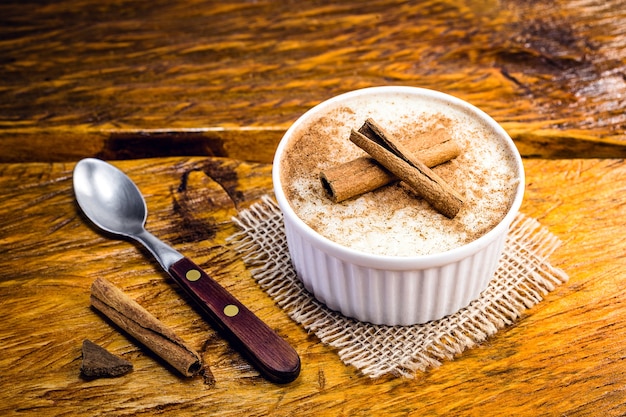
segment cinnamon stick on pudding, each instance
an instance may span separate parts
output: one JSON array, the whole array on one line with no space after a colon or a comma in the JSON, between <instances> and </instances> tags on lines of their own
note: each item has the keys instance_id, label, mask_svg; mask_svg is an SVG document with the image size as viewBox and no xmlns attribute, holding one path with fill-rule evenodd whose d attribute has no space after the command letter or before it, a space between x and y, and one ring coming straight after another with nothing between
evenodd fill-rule
<instances>
[{"instance_id":1,"label":"cinnamon stick on pudding","mask_svg":"<svg viewBox=\"0 0 626 417\"><path fill-rule=\"evenodd\" d=\"M463 198L442 179L422 162L410 153L405 146L393 138L371 119L367 119L363 127L359 131L351 130L350 140L373 157L376 161L410 186L439 212L449 218L455 217L463 203Z\"/></svg>"},{"instance_id":2,"label":"cinnamon stick on pudding","mask_svg":"<svg viewBox=\"0 0 626 417\"><path fill-rule=\"evenodd\" d=\"M171 365L182 374L189 377L199 374L203 369L199 355L169 328L118 288L104 278L97 278L91 286L91 304L104 314L116 324ZM210 372L209 368L205 366L204 372Z\"/></svg>"},{"instance_id":3,"label":"cinnamon stick on pudding","mask_svg":"<svg viewBox=\"0 0 626 417\"><path fill-rule=\"evenodd\" d=\"M320 180L329 197L333 202L338 203L374 190L398 180L396 176L387 170L369 156L363 156L320 172ZM461 149L458 143L453 139L444 135L439 135L440 140L421 149L419 140L411 142L412 146L408 147L409 151L430 168L448 161L460 155ZM359 130L367 136L363 127Z\"/></svg>"}]
</instances>

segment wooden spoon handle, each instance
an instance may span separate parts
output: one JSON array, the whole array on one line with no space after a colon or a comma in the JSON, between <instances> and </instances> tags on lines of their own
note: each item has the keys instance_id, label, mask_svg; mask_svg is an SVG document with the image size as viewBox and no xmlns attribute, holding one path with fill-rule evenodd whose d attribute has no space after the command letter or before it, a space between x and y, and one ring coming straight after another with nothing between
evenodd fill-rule
<instances>
[{"instance_id":1,"label":"wooden spoon handle","mask_svg":"<svg viewBox=\"0 0 626 417\"><path fill-rule=\"evenodd\" d=\"M169 272L176 282L192 297L218 330L222 331L224 335L234 347L239 349L265 377L274 382L285 383L295 380L300 373L300 359L296 351L284 340L240 302L207 274L190 259L184 257L169 267Z\"/></svg>"}]
</instances>

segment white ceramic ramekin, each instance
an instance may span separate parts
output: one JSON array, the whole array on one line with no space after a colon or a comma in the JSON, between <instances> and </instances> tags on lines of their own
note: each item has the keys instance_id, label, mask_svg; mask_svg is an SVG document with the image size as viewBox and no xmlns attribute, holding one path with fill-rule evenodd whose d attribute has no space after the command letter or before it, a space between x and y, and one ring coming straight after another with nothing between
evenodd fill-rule
<instances>
[{"instance_id":1,"label":"white ceramic ramekin","mask_svg":"<svg viewBox=\"0 0 626 417\"><path fill-rule=\"evenodd\" d=\"M456 312L477 298L494 276L509 228L522 203L524 188L524 171L520 155L508 134L487 114L464 101L440 92L413 87L391 87L366 88L339 95L316 106L300 117L287 131L278 146L273 164L273 180L275 196L282 212L290 256L295 269L307 290L331 309L358 320L387 325L408 325L435 320ZM281 156L292 135L307 121L324 113L328 107L356 97L373 97L381 93L411 94L443 101L483 121L498 135L513 155L519 179L513 202L504 218L492 229L477 239L465 245L445 252L428 255L409 257L386 256L369 254L340 245L317 233L297 216L287 199L281 183Z\"/></svg>"}]
</instances>

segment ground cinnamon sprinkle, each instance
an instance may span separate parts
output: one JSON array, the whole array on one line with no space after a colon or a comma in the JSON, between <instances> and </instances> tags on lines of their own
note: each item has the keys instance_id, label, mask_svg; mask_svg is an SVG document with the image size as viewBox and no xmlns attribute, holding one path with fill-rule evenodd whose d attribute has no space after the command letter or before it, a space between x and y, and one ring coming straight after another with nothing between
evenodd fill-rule
<instances>
[{"instance_id":1,"label":"ground cinnamon sprinkle","mask_svg":"<svg viewBox=\"0 0 626 417\"><path fill-rule=\"evenodd\" d=\"M460 111L428 103L428 107L417 109L395 102L369 103L359 102L334 108L326 115L303 127L283 155L281 176L285 193L296 213L317 232L340 243L366 252L386 255L409 256L445 251L473 240L485 233L501 220L511 203L516 188L513 158L493 139L493 135L482 122L474 120ZM350 129L360 127L368 116L374 118L398 139L413 140L417 137L426 145L441 140L441 135L448 135L460 142L463 152L456 158L432 170L461 194L466 202L454 219L449 219L434 211L432 207L401 182L386 186L349 201L334 203L327 198L318 177L320 171L364 155L363 151L349 141Z\"/></svg>"}]
</instances>

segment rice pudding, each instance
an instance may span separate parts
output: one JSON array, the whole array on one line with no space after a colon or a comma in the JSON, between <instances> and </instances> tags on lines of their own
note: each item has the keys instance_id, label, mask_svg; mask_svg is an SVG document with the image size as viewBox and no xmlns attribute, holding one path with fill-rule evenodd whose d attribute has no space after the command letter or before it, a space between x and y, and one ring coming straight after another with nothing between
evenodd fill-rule
<instances>
[{"instance_id":1,"label":"rice pudding","mask_svg":"<svg viewBox=\"0 0 626 417\"><path fill-rule=\"evenodd\" d=\"M324 112L301 125L294 131L281 156L280 178L285 196L298 217L319 234L341 245L363 252L376 255L410 257L446 252L475 240L496 226L508 212L514 199L519 183L519 174L514 156L500 135L492 126L461 108L452 106L447 101L390 91L371 97L356 96L327 107ZM464 204L456 217L449 219L439 213L402 182L397 182L340 203L331 202L319 178L320 172L366 154L349 140L351 128L357 130L369 116L400 141L422 141L426 143L440 140L442 135L452 138L462 147L461 155L432 169L464 198Z\"/></svg>"}]
</instances>

